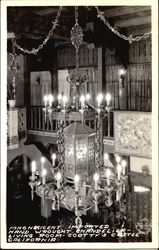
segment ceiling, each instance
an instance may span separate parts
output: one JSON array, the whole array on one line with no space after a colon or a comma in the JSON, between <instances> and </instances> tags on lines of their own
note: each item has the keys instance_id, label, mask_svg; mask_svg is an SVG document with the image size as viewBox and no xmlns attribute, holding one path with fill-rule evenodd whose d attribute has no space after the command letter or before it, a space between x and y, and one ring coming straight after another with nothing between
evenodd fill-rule
<instances>
[{"instance_id":1,"label":"ceiling","mask_svg":"<svg viewBox=\"0 0 159 250\"><path fill-rule=\"evenodd\" d=\"M16 38L25 39L30 39L38 42L44 39L48 33L52 26L52 21L54 21L58 10L58 6L44 7L39 7L8 7L7 14L7 23L8 35L12 32L15 34ZM151 30L151 6L99 6L99 9L103 11L105 17L113 27L122 33L128 35L133 34L133 36L141 35ZM84 41L88 43L99 43L103 41L111 39L112 32L97 18L97 14L96 9L92 6L79 6L79 23L82 28L84 33ZM75 22L74 13L74 6L63 6L61 14L59 21L59 25L55 30L53 38L55 43L58 44L70 43L70 32Z\"/></svg>"}]
</instances>

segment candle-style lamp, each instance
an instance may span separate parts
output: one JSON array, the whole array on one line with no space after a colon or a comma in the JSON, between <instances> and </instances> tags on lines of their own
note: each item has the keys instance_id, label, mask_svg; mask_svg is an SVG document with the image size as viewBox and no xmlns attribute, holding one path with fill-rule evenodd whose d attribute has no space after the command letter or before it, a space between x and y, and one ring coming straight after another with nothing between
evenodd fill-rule
<instances>
[{"instance_id":1,"label":"candle-style lamp","mask_svg":"<svg viewBox=\"0 0 159 250\"><path fill-rule=\"evenodd\" d=\"M122 160L121 164L122 166L122 172L124 176L125 174L126 167L127 163L126 160Z\"/></svg>"},{"instance_id":2,"label":"candle-style lamp","mask_svg":"<svg viewBox=\"0 0 159 250\"><path fill-rule=\"evenodd\" d=\"M36 167L36 162L34 161L32 161L31 166L31 170L32 174L31 179L32 177L32 181L35 181Z\"/></svg>"},{"instance_id":3,"label":"candle-style lamp","mask_svg":"<svg viewBox=\"0 0 159 250\"><path fill-rule=\"evenodd\" d=\"M61 187L62 176L60 172L57 172L56 176L57 186L58 191Z\"/></svg>"},{"instance_id":4,"label":"candle-style lamp","mask_svg":"<svg viewBox=\"0 0 159 250\"><path fill-rule=\"evenodd\" d=\"M97 173L95 173L93 179L94 177L94 187L95 191L99 191L98 190L99 176L99 174Z\"/></svg>"},{"instance_id":5,"label":"candle-style lamp","mask_svg":"<svg viewBox=\"0 0 159 250\"><path fill-rule=\"evenodd\" d=\"M54 152L52 155L52 166L55 167L56 155Z\"/></svg>"},{"instance_id":6,"label":"candle-style lamp","mask_svg":"<svg viewBox=\"0 0 159 250\"><path fill-rule=\"evenodd\" d=\"M101 105L101 104L103 100L103 94L101 93L100 92L97 96L97 104L99 110Z\"/></svg>"},{"instance_id":7,"label":"candle-style lamp","mask_svg":"<svg viewBox=\"0 0 159 250\"><path fill-rule=\"evenodd\" d=\"M91 96L88 92L86 95L86 101L88 101L89 102L91 98Z\"/></svg>"},{"instance_id":8,"label":"candle-style lamp","mask_svg":"<svg viewBox=\"0 0 159 250\"><path fill-rule=\"evenodd\" d=\"M81 109L84 109L85 107L85 99L86 99L84 95L81 95L80 99Z\"/></svg>"},{"instance_id":9,"label":"candle-style lamp","mask_svg":"<svg viewBox=\"0 0 159 250\"><path fill-rule=\"evenodd\" d=\"M62 99L63 107L64 111L65 110L67 101L67 97L64 95Z\"/></svg>"},{"instance_id":10,"label":"candle-style lamp","mask_svg":"<svg viewBox=\"0 0 159 250\"><path fill-rule=\"evenodd\" d=\"M111 173L110 169L107 169L106 171L107 185L109 188L110 184L110 179Z\"/></svg>"},{"instance_id":11,"label":"candle-style lamp","mask_svg":"<svg viewBox=\"0 0 159 250\"><path fill-rule=\"evenodd\" d=\"M121 157L118 155L116 155L115 158L117 164L119 164L121 160Z\"/></svg>"},{"instance_id":12,"label":"candle-style lamp","mask_svg":"<svg viewBox=\"0 0 159 250\"><path fill-rule=\"evenodd\" d=\"M46 183L46 176L47 172L45 168L44 167L41 173L42 181L42 185L45 185Z\"/></svg>"},{"instance_id":13,"label":"candle-style lamp","mask_svg":"<svg viewBox=\"0 0 159 250\"><path fill-rule=\"evenodd\" d=\"M80 179L79 175L76 174L74 178L74 182L75 192L77 192L78 194L79 188L79 183Z\"/></svg>"},{"instance_id":14,"label":"candle-style lamp","mask_svg":"<svg viewBox=\"0 0 159 250\"><path fill-rule=\"evenodd\" d=\"M105 153L104 156L104 166L107 166L107 163L109 159L109 157L108 153Z\"/></svg>"},{"instance_id":15,"label":"candle-style lamp","mask_svg":"<svg viewBox=\"0 0 159 250\"><path fill-rule=\"evenodd\" d=\"M45 161L45 157L42 156L41 159L41 170L43 170Z\"/></svg>"},{"instance_id":16,"label":"candle-style lamp","mask_svg":"<svg viewBox=\"0 0 159 250\"><path fill-rule=\"evenodd\" d=\"M57 97L58 103L58 108L60 108L61 107L62 95L60 94L59 93Z\"/></svg>"},{"instance_id":17,"label":"candle-style lamp","mask_svg":"<svg viewBox=\"0 0 159 250\"><path fill-rule=\"evenodd\" d=\"M50 109L52 107L53 99L54 101L53 95L49 94L48 98L49 104Z\"/></svg>"},{"instance_id":18,"label":"candle-style lamp","mask_svg":"<svg viewBox=\"0 0 159 250\"><path fill-rule=\"evenodd\" d=\"M118 180L120 180L121 176L122 168L121 164L118 164L117 166L117 170Z\"/></svg>"},{"instance_id":19,"label":"candle-style lamp","mask_svg":"<svg viewBox=\"0 0 159 250\"><path fill-rule=\"evenodd\" d=\"M108 137L110 137L110 106L111 96L108 92L105 97L106 103L106 109L108 113Z\"/></svg>"}]
</instances>

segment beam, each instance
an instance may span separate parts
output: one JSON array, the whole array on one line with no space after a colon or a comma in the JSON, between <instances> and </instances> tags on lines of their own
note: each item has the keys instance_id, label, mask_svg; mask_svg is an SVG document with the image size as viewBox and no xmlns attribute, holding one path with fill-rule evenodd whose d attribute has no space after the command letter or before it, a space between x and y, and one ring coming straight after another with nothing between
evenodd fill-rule
<instances>
[{"instance_id":1,"label":"beam","mask_svg":"<svg viewBox=\"0 0 159 250\"><path fill-rule=\"evenodd\" d=\"M140 17L134 18L123 20L119 20L114 22L114 27L126 28L129 27L137 26L141 25L150 24L151 22L151 16L146 16L148 17Z\"/></svg>"},{"instance_id":2,"label":"beam","mask_svg":"<svg viewBox=\"0 0 159 250\"><path fill-rule=\"evenodd\" d=\"M151 10L151 7L149 6L131 6L127 7L123 6L124 7L116 7L112 9L109 9L104 11L104 15L109 18L112 17L113 17L129 14L133 14L149 10Z\"/></svg>"},{"instance_id":3,"label":"beam","mask_svg":"<svg viewBox=\"0 0 159 250\"><path fill-rule=\"evenodd\" d=\"M56 6L54 7L49 7L44 9L36 10L38 9L32 11L34 12L31 12L37 15L42 16L53 14L56 14L58 10L58 7Z\"/></svg>"}]
</instances>

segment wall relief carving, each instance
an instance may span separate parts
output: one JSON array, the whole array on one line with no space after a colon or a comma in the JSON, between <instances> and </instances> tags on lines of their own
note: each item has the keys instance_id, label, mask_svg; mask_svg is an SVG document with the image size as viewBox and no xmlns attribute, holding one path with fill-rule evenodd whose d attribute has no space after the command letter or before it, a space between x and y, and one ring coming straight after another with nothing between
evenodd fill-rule
<instances>
[{"instance_id":1,"label":"wall relief carving","mask_svg":"<svg viewBox=\"0 0 159 250\"><path fill-rule=\"evenodd\" d=\"M144 156L151 157L152 146L151 129L151 113L133 112L114 112L115 142L115 150L118 152L135 155L139 155Z\"/></svg>"}]
</instances>

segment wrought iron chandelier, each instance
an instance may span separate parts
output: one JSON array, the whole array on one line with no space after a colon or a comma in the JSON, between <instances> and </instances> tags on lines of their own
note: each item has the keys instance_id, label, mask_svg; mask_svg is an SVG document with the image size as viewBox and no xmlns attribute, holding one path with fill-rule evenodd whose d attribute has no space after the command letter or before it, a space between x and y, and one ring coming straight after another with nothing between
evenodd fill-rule
<instances>
[{"instance_id":1,"label":"wrought iron chandelier","mask_svg":"<svg viewBox=\"0 0 159 250\"><path fill-rule=\"evenodd\" d=\"M87 77L85 74L81 75L79 69L79 48L83 40L83 34L82 29L78 23L78 7L75 7L75 24L71 31L71 41L76 50L76 67L74 72L66 79L74 89L74 97L69 101L66 96L58 95L58 105L55 104L53 95L44 96L44 106L43 110L45 115L45 122L47 118L51 121L52 117L58 121L57 142L57 152L52 154L52 167L51 171L52 175L48 175L45 165L45 158L41 156L41 166L37 167L35 160L31 164L31 168L32 174L30 178L31 193L33 200L34 192L42 198L44 204L46 199L52 199L52 210L58 210L62 207L74 212L76 217L75 222L76 226L82 225L82 221L81 216L89 210L91 210L98 214L100 200L104 202L106 207L110 207L114 201L120 202L125 192L125 188L127 181L126 161L117 155L116 158L116 166L113 168L108 167L109 155L103 153L103 147L101 129L102 118L107 115L109 125L109 118L111 106L111 95L107 93L104 101L103 94L98 94L96 108L89 103L90 98L89 94L80 96L80 87L87 82ZM85 124L85 120L92 116L95 120L95 130Z\"/></svg>"}]
</instances>

